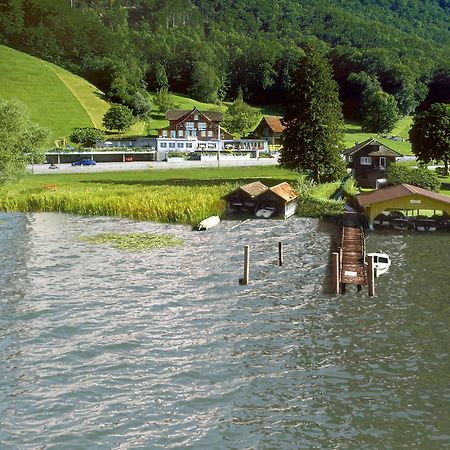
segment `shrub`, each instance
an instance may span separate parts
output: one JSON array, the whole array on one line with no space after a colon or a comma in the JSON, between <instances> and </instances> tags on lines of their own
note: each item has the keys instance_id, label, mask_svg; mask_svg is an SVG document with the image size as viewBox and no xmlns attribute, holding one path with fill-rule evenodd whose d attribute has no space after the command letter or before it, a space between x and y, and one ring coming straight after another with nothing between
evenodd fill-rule
<instances>
[{"instance_id":1,"label":"shrub","mask_svg":"<svg viewBox=\"0 0 450 450\"><path fill-rule=\"evenodd\" d=\"M438 177L438 174L424 167L412 168L396 164L392 164L388 170L388 181L393 184L397 184L406 183L426 189L436 191L440 188L441 184Z\"/></svg>"}]
</instances>

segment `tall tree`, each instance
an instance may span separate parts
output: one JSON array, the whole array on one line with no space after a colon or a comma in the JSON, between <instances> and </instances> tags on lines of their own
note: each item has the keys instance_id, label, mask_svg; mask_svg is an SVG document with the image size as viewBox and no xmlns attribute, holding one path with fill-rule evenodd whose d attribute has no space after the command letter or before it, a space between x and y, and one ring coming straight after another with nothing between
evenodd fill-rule
<instances>
[{"instance_id":1,"label":"tall tree","mask_svg":"<svg viewBox=\"0 0 450 450\"><path fill-rule=\"evenodd\" d=\"M281 165L287 168L306 172L317 182L333 180L342 176L345 171L345 166L340 154L344 147L343 141L344 135L344 122L338 95L337 85L333 78L331 66L322 53L313 47L308 47L305 51L305 56L299 60L298 68L294 76L294 83L283 121L286 126L282 137L283 147L281 151Z\"/></svg>"},{"instance_id":2,"label":"tall tree","mask_svg":"<svg viewBox=\"0 0 450 450\"><path fill-rule=\"evenodd\" d=\"M426 111L415 116L409 135L413 153L414 153L419 161L427 163L433 160L443 160L445 167L445 173L449 175L450 147L450 104L435 103Z\"/></svg>"},{"instance_id":3,"label":"tall tree","mask_svg":"<svg viewBox=\"0 0 450 450\"><path fill-rule=\"evenodd\" d=\"M362 115L362 125L365 130L378 133L387 133L393 129L399 118L399 112L395 98L392 95L385 92L380 88L378 89L366 89L363 94L361 109Z\"/></svg>"},{"instance_id":4,"label":"tall tree","mask_svg":"<svg viewBox=\"0 0 450 450\"><path fill-rule=\"evenodd\" d=\"M133 116L131 111L128 107L121 105L117 104L112 106L105 114L103 118L103 124L107 129L112 130L116 130L121 131L125 130L129 128L133 122Z\"/></svg>"},{"instance_id":5,"label":"tall tree","mask_svg":"<svg viewBox=\"0 0 450 450\"><path fill-rule=\"evenodd\" d=\"M43 144L49 139L49 130L39 126L31 121L26 106L17 100L13 100L7 101L0 98L0 184L20 175L25 169L27 162L42 162L44 152L42 148Z\"/></svg>"}]
</instances>

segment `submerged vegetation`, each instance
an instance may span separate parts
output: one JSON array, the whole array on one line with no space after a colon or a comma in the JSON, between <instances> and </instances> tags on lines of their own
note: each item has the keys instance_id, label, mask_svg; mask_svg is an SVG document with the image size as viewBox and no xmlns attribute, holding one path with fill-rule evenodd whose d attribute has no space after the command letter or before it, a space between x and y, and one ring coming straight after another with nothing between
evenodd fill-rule
<instances>
[{"instance_id":1,"label":"submerged vegetation","mask_svg":"<svg viewBox=\"0 0 450 450\"><path fill-rule=\"evenodd\" d=\"M142 251L154 249L174 247L183 245L184 241L171 235L164 234L142 233L116 234L117 233L103 233L93 236L81 236L79 239L87 243L94 244L109 244L118 250L129 251Z\"/></svg>"}]
</instances>

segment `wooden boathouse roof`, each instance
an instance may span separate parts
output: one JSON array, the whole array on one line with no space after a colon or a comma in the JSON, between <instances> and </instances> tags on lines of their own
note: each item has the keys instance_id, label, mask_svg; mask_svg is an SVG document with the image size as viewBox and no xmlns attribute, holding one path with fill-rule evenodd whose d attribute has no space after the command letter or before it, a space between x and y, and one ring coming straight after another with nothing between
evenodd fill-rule
<instances>
[{"instance_id":1,"label":"wooden boathouse roof","mask_svg":"<svg viewBox=\"0 0 450 450\"><path fill-rule=\"evenodd\" d=\"M297 195L294 189L287 182L283 182L270 188L271 191L276 195L286 202L289 202L297 198Z\"/></svg>"},{"instance_id":2,"label":"wooden boathouse roof","mask_svg":"<svg viewBox=\"0 0 450 450\"><path fill-rule=\"evenodd\" d=\"M263 193L269 190L269 188L261 182L257 181L241 186L228 194L227 194L221 198L226 199L233 197L240 194L244 194L250 198L254 199Z\"/></svg>"}]
</instances>

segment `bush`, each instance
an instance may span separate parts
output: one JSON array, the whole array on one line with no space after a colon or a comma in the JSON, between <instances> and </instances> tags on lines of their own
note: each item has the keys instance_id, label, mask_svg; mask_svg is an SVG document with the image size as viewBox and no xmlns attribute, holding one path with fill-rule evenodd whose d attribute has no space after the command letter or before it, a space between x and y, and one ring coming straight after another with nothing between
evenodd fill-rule
<instances>
[{"instance_id":1,"label":"bush","mask_svg":"<svg viewBox=\"0 0 450 450\"><path fill-rule=\"evenodd\" d=\"M441 183L438 177L438 174L424 167L412 168L396 164L393 164L389 167L387 177L389 182L393 184L399 184L406 183L426 189L436 191L441 187Z\"/></svg>"}]
</instances>

